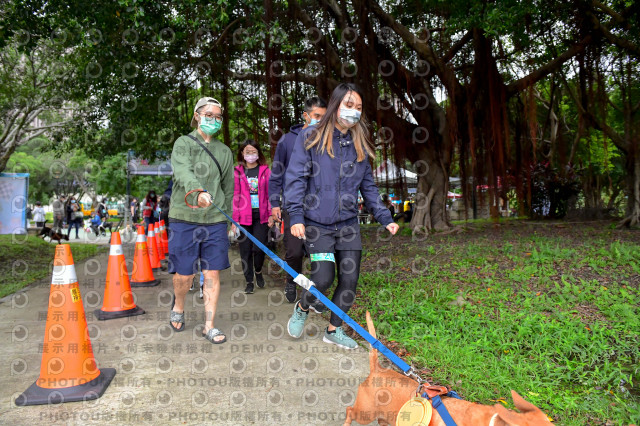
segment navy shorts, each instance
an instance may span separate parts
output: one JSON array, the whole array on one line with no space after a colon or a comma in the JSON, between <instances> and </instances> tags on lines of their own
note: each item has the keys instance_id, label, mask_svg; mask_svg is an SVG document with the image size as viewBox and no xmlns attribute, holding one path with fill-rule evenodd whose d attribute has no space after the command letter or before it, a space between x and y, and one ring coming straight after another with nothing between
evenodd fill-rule
<instances>
[{"instance_id":1,"label":"navy shorts","mask_svg":"<svg viewBox=\"0 0 640 426\"><path fill-rule=\"evenodd\" d=\"M172 221L170 226L171 230L171 237L169 241L169 274L177 273L181 275L192 275L198 272L198 261L199 259L203 270L223 270L230 267L228 255L229 245L226 222L209 225L200 225L177 222Z\"/></svg>"}]
</instances>

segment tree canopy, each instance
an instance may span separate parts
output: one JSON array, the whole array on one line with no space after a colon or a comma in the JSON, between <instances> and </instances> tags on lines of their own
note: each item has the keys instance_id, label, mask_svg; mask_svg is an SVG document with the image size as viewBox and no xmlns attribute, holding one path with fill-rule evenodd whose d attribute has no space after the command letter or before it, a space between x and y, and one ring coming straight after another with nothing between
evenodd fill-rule
<instances>
[{"instance_id":1,"label":"tree canopy","mask_svg":"<svg viewBox=\"0 0 640 426\"><path fill-rule=\"evenodd\" d=\"M195 99L206 94L220 98L226 112L221 138L230 147L250 136L273 150L280 136L301 119L303 99L316 93L326 98L339 81L354 81L365 89L364 112L371 121L379 161L390 159L419 173L413 231L449 228L445 199L452 171L461 176L467 208L475 197L496 217L507 198L517 202L521 214L557 217L579 207L597 214L604 209L625 208L626 225L636 225L640 216L640 164L638 160L638 76L639 16L633 2L615 0L529 1L427 1L331 0L218 2L206 4L184 0L169 3L127 0L100 2L70 1L9 2L0 30L4 54L27 58L44 45L56 47L62 53L57 59L72 78L54 78L58 95L73 108L73 118L62 135L52 135L50 148L59 152L79 149L93 159L133 150L147 158L167 156L176 137L188 130ZM559 205L550 198L555 191L563 194ZM553 209L535 210L536 202Z\"/></svg>"}]
</instances>

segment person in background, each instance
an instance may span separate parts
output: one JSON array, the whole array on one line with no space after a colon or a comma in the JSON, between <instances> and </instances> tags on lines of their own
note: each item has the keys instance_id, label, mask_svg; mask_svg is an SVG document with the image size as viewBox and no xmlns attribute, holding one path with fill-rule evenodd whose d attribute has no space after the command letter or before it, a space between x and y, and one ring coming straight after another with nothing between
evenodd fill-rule
<instances>
[{"instance_id":1,"label":"person in background","mask_svg":"<svg viewBox=\"0 0 640 426\"><path fill-rule=\"evenodd\" d=\"M33 218L33 210L31 206L29 205L28 204L25 210L25 214L27 223L27 227L31 226L30 225L30 222Z\"/></svg>"},{"instance_id":2,"label":"person in background","mask_svg":"<svg viewBox=\"0 0 640 426\"><path fill-rule=\"evenodd\" d=\"M360 212L359 210L360 223L362 224L366 224L368 223L368 219L369 213L367 209L363 199L362 198L359 202Z\"/></svg>"},{"instance_id":3,"label":"person in background","mask_svg":"<svg viewBox=\"0 0 640 426\"><path fill-rule=\"evenodd\" d=\"M90 222L91 229L93 230L96 236L100 236L100 227L102 222L100 217L98 213L97 212L93 212L92 214L92 218Z\"/></svg>"},{"instance_id":4,"label":"person in background","mask_svg":"<svg viewBox=\"0 0 640 426\"><path fill-rule=\"evenodd\" d=\"M286 251L285 260L296 272L301 273L304 253L304 245L302 241L291 236L289 214L285 209L281 209L281 197L284 193L285 185L285 176L296 141L300 132L318 123L325 113L327 106L325 100L316 95L305 100L303 116L304 124L298 124L291 127L290 132L284 135L278 143L273 159L271 177L269 183L269 198L272 208L272 217L278 223L284 220L284 243ZM292 277L286 277L285 296L289 303L294 303L297 299L297 286ZM327 309L318 301L311 308L319 314Z\"/></svg>"},{"instance_id":5,"label":"person in background","mask_svg":"<svg viewBox=\"0 0 640 426\"><path fill-rule=\"evenodd\" d=\"M34 210L33 211L33 220L35 221L36 225L38 228L42 228L44 225L46 220L45 216L45 212L41 202L39 201L38 201Z\"/></svg>"},{"instance_id":6,"label":"person in background","mask_svg":"<svg viewBox=\"0 0 640 426\"><path fill-rule=\"evenodd\" d=\"M382 195L382 200L384 204L388 209L392 217L392 219L395 215L395 208L392 201L387 193Z\"/></svg>"},{"instance_id":7,"label":"person in background","mask_svg":"<svg viewBox=\"0 0 640 426\"><path fill-rule=\"evenodd\" d=\"M72 228L75 228L76 235L76 239L79 239L79 230L83 223L83 214L78 203L74 200L71 201L70 206L71 213L68 219L69 223L67 236L71 237L70 236Z\"/></svg>"},{"instance_id":8,"label":"person in background","mask_svg":"<svg viewBox=\"0 0 640 426\"><path fill-rule=\"evenodd\" d=\"M65 204L66 198L64 195L60 195L58 199L54 200L52 204L53 212L53 224L52 229L57 232L61 233L62 229L63 222L65 214Z\"/></svg>"},{"instance_id":9,"label":"person in background","mask_svg":"<svg viewBox=\"0 0 640 426\"><path fill-rule=\"evenodd\" d=\"M362 91L351 83L341 83L332 93L325 115L316 126L307 129L299 134L286 173L285 206L290 216L292 236L304 240L311 259L311 279L319 292L326 291L333 283L337 269L338 283L331 301L347 313L355 300L362 253L357 201L358 190L375 219L393 235L399 230L389 211L380 201L378 190L374 182L369 158L375 158L375 152L371 144L368 128L362 113ZM300 300L295 306L287 326L288 334L296 339L302 336L309 309L316 298L308 291L304 291ZM347 349L355 349L359 345L342 330L342 320L337 314L332 312L329 324L324 334L323 341Z\"/></svg>"},{"instance_id":10,"label":"person in background","mask_svg":"<svg viewBox=\"0 0 640 426\"><path fill-rule=\"evenodd\" d=\"M99 216L100 214L101 219L105 220L109 218L108 211L106 206L107 200L106 198L103 198L101 202L98 205L97 209Z\"/></svg>"},{"instance_id":11,"label":"person in background","mask_svg":"<svg viewBox=\"0 0 640 426\"><path fill-rule=\"evenodd\" d=\"M239 146L237 158L238 165L234 170L234 190L232 218L241 225L260 242L266 245L269 228L273 223L269 201L268 190L270 171L260 147L256 141L249 139ZM257 286L264 289L265 283L262 271L265 257L264 251L257 247L245 234L241 234L238 240L244 276L246 283L245 294L252 294L254 290L254 272ZM232 231L235 232L236 225L232 225Z\"/></svg>"},{"instance_id":12,"label":"person in background","mask_svg":"<svg viewBox=\"0 0 640 426\"><path fill-rule=\"evenodd\" d=\"M134 197L130 204L131 215L133 223L138 223L140 219L139 214L139 210L138 199Z\"/></svg>"},{"instance_id":13,"label":"person in background","mask_svg":"<svg viewBox=\"0 0 640 426\"><path fill-rule=\"evenodd\" d=\"M156 211L158 200L155 191L150 190L144 199L141 206L145 227L145 234L147 234L149 225L154 224L156 220L154 212Z\"/></svg>"},{"instance_id":14,"label":"person in background","mask_svg":"<svg viewBox=\"0 0 640 426\"><path fill-rule=\"evenodd\" d=\"M159 211L160 211L158 220L162 221L163 220L168 231L169 224L169 220L170 201L172 193L173 184L173 180L171 178L168 183L168 187L164 192L158 204Z\"/></svg>"},{"instance_id":15,"label":"person in background","mask_svg":"<svg viewBox=\"0 0 640 426\"><path fill-rule=\"evenodd\" d=\"M406 223L410 223L412 219L413 213L413 201L412 203L411 201L407 203L404 214Z\"/></svg>"},{"instance_id":16,"label":"person in background","mask_svg":"<svg viewBox=\"0 0 640 426\"><path fill-rule=\"evenodd\" d=\"M67 225L67 229L69 229L72 225L73 218L73 214L72 205L77 202L76 201L74 196L70 196L65 204L65 220Z\"/></svg>"}]
</instances>

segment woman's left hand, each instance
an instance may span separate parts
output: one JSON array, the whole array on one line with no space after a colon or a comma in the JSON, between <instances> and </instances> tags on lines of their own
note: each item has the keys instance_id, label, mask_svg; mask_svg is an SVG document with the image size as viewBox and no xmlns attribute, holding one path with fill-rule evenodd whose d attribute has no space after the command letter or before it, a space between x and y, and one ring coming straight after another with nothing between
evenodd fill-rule
<instances>
[{"instance_id":1,"label":"woman's left hand","mask_svg":"<svg viewBox=\"0 0 640 426\"><path fill-rule=\"evenodd\" d=\"M386 229L393 235L395 235L397 232L399 228L399 225L396 223L392 223L388 225L387 224Z\"/></svg>"}]
</instances>

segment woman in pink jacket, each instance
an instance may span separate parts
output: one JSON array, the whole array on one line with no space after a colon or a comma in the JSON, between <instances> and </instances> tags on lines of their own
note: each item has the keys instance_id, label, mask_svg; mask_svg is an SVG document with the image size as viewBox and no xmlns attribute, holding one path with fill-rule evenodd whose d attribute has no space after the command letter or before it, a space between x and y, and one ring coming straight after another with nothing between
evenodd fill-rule
<instances>
[{"instance_id":1,"label":"woman in pink jacket","mask_svg":"<svg viewBox=\"0 0 640 426\"><path fill-rule=\"evenodd\" d=\"M234 180L233 219L241 225L250 233L263 244L267 244L268 229L272 225L271 208L268 193L268 184L271 173L260 147L256 141L249 139L240 145L237 160L239 165L234 168ZM243 270L246 282L245 293L250 294L254 292L254 270L257 286L262 289L265 284L262 272L265 255L254 243L243 234L238 238ZM235 225L232 225L232 231L235 232Z\"/></svg>"}]
</instances>

